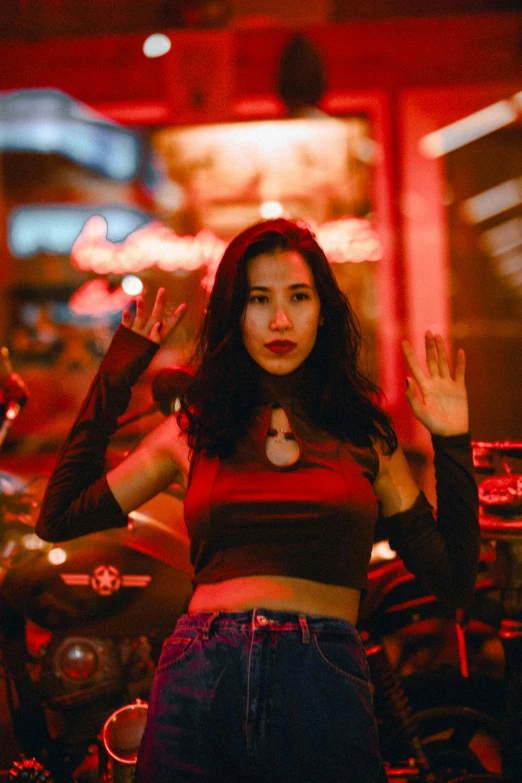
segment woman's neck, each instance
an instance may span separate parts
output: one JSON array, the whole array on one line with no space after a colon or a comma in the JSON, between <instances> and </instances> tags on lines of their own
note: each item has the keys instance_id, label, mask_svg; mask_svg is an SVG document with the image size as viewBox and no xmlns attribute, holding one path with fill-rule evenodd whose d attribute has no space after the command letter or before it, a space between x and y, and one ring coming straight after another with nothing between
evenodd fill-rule
<instances>
[{"instance_id":1,"label":"woman's neck","mask_svg":"<svg viewBox=\"0 0 522 783\"><path fill-rule=\"evenodd\" d=\"M260 374L260 381L262 396L262 402L265 404L272 404L276 403L281 405L285 402L294 401L299 397L299 391L304 381L305 371L304 365L302 364L292 372L284 375L275 375L261 369Z\"/></svg>"}]
</instances>

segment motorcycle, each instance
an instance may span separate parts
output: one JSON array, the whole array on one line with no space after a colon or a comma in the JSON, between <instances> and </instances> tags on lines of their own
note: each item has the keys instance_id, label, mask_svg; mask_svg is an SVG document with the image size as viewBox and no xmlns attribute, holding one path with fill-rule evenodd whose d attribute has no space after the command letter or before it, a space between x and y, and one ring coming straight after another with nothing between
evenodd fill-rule
<instances>
[{"instance_id":1,"label":"motorcycle","mask_svg":"<svg viewBox=\"0 0 522 783\"><path fill-rule=\"evenodd\" d=\"M505 707L505 693L501 676L492 667L480 668L476 666L481 648L495 636L501 619L496 585L491 572L495 554L488 545L483 547L476 587L476 599L466 618L455 614L427 592L383 542L375 545L369 572L369 591L361 605L358 628L365 646L373 684L375 712L379 727L380 743L388 780L411 780L439 783L448 783L459 777L481 774L499 774L501 767L501 720Z\"/></svg>"},{"instance_id":2,"label":"motorcycle","mask_svg":"<svg viewBox=\"0 0 522 783\"><path fill-rule=\"evenodd\" d=\"M162 643L186 607L191 593L191 574L186 537L173 527L157 521L143 509L131 515L132 526L88 535L54 546L39 539L23 515L9 520L9 511L37 503L28 486L4 503L0 555L3 578L0 590L2 621L1 649L14 733L24 754L44 761L55 781L71 781L86 773L79 768L94 752L100 728L111 713L136 698L146 698ZM166 495L162 500L164 506L182 507L178 498Z\"/></svg>"}]
</instances>

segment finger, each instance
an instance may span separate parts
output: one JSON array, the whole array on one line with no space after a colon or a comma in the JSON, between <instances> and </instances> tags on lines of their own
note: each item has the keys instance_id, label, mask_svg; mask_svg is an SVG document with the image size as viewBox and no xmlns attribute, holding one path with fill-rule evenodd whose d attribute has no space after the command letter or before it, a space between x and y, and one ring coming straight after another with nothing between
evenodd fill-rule
<instances>
[{"instance_id":1,"label":"finger","mask_svg":"<svg viewBox=\"0 0 522 783\"><path fill-rule=\"evenodd\" d=\"M437 344L433 335L429 330L425 334L425 340L426 362L431 377L440 377L440 372L437 351Z\"/></svg>"},{"instance_id":2,"label":"finger","mask_svg":"<svg viewBox=\"0 0 522 783\"><path fill-rule=\"evenodd\" d=\"M129 329L132 327L133 321L133 317L131 312L129 308L125 308L122 313L122 325Z\"/></svg>"},{"instance_id":3,"label":"finger","mask_svg":"<svg viewBox=\"0 0 522 783\"><path fill-rule=\"evenodd\" d=\"M464 384L465 380L465 375L466 359L464 350L461 348L459 348L457 354L455 372L455 381L460 384Z\"/></svg>"},{"instance_id":4,"label":"finger","mask_svg":"<svg viewBox=\"0 0 522 783\"><path fill-rule=\"evenodd\" d=\"M188 309L187 303L182 302L176 309L170 319L170 326L174 327L178 325L184 317Z\"/></svg>"},{"instance_id":5,"label":"finger","mask_svg":"<svg viewBox=\"0 0 522 783\"><path fill-rule=\"evenodd\" d=\"M423 402L415 384L414 379L408 376L406 379L406 396L411 408L414 415L416 415L420 412Z\"/></svg>"},{"instance_id":6,"label":"finger","mask_svg":"<svg viewBox=\"0 0 522 783\"><path fill-rule=\"evenodd\" d=\"M421 390L422 390L427 379L422 369L413 352L409 342L403 340L402 345L403 353L409 368L414 378Z\"/></svg>"},{"instance_id":7,"label":"finger","mask_svg":"<svg viewBox=\"0 0 522 783\"><path fill-rule=\"evenodd\" d=\"M161 321L163 317L163 313L165 309L165 304L167 296L167 289L162 286L156 291L156 296L150 317L154 322Z\"/></svg>"},{"instance_id":8,"label":"finger","mask_svg":"<svg viewBox=\"0 0 522 783\"><path fill-rule=\"evenodd\" d=\"M160 287L157 292L154 304L148 323L149 328L152 329L156 323L164 321L165 308L166 302L166 290L164 287Z\"/></svg>"},{"instance_id":9,"label":"finger","mask_svg":"<svg viewBox=\"0 0 522 783\"><path fill-rule=\"evenodd\" d=\"M142 331L146 325L147 319L147 308L145 300L143 296L139 295L136 300L136 313L133 325L136 331L138 330Z\"/></svg>"},{"instance_id":10,"label":"finger","mask_svg":"<svg viewBox=\"0 0 522 783\"><path fill-rule=\"evenodd\" d=\"M172 316L170 316L166 321L157 321L152 327L150 333L150 339L159 344L167 338L177 327L187 312L187 307L186 303L182 303L177 307Z\"/></svg>"},{"instance_id":11,"label":"finger","mask_svg":"<svg viewBox=\"0 0 522 783\"><path fill-rule=\"evenodd\" d=\"M151 314L147 322L147 330L150 339L159 344L166 336L167 331L165 327L166 323L165 315L166 303L166 289L160 286L157 291Z\"/></svg>"},{"instance_id":12,"label":"finger","mask_svg":"<svg viewBox=\"0 0 522 783\"><path fill-rule=\"evenodd\" d=\"M166 320L165 325L165 331L163 335L162 333L163 338L174 331L179 325L185 316L188 309L187 304L183 302L179 305L171 316Z\"/></svg>"},{"instance_id":13,"label":"finger","mask_svg":"<svg viewBox=\"0 0 522 783\"><path fill-rule=\"evenodd\" d=\"M158 344L161 342L163 334L163 324L161 321L157 321L152 327L150 331L149 338L152 341Z\"/></svg>"},{"instance_id":14,"label":"finger","mask_svg":"<svg viewBox=\"0 0 522 783\"><path fill-rule=\"evenodd\" d=\"M441 377L446 378L451 378L451 372L447 353L445 345L441 335L435 335L435 339L437 350L439 372Z\"/></svg>"}]
</instances>

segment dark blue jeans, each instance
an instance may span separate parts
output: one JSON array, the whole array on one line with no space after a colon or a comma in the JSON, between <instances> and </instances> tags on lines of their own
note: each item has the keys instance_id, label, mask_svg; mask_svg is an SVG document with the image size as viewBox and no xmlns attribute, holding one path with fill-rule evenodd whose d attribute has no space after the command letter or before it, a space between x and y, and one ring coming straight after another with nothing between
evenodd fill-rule
<instances>
[{"instance_id":1,"label":"dark blue jeans","mask_svg":"<svg viewBox=\"0 0 522 783\"><path fill-rule=\"evenodd\" d=\"M260 609L246 612L185 615L180 618L172 636L165 642L151 691L147 724L140 750L134 783L194 783L204 781L223 783L376 783L381 766L366 657L357 630L347 621Z\"/></svg>"}]
</instances>

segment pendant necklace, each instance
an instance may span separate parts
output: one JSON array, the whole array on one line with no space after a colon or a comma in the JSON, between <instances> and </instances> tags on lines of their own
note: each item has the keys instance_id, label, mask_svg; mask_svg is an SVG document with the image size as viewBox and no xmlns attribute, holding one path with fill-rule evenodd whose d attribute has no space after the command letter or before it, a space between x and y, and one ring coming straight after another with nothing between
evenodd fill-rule
<instances>
[{"instance_id":1,"label":"pendant necklace","mask_svg":"<svg viewBox=\"0 0 522 783\"><path fill-rule=\"evenodd\" d=\"M281 444L288 440L295 440L294 434L290 431L283 428L279 428L275 429L273 428L268 430L267 437L272 437L276 442Z\"/></svg>"}]
</instances>

